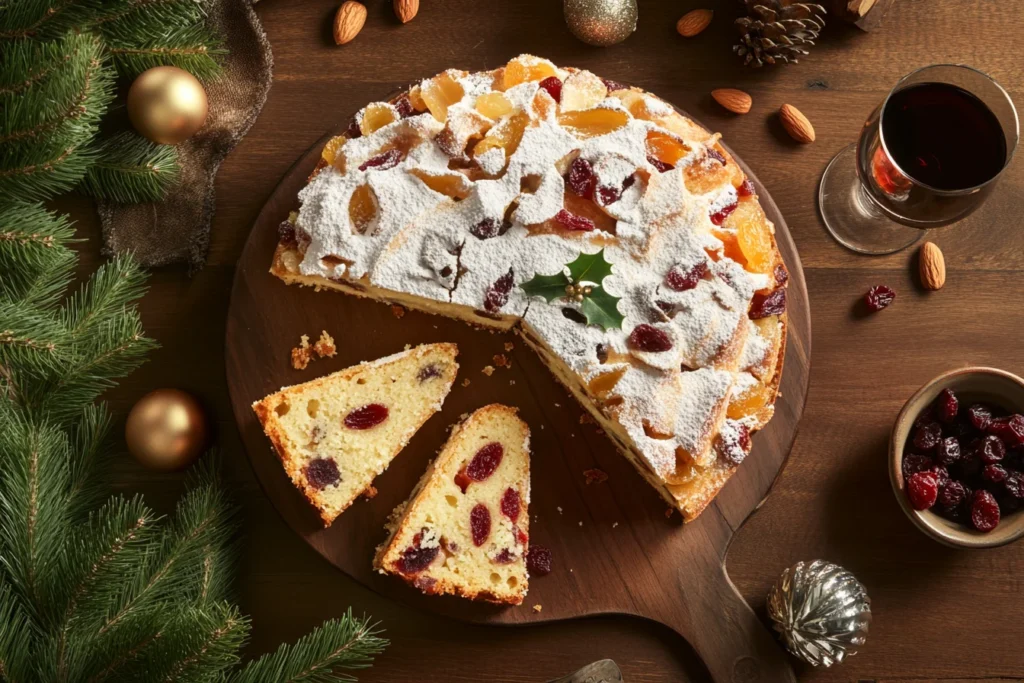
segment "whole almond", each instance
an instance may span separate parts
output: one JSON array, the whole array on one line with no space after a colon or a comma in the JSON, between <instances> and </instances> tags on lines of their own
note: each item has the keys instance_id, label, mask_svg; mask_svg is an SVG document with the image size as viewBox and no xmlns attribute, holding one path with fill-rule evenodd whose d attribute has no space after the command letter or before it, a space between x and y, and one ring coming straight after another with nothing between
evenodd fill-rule
<instances>
[{"instance_id":1,"label":"whole almond","mask_svg":"<svg viewBox=\"0 0 1024 683\"><path fill-rule=\"evenodd\" d=\"M937 290L942 288L945 282L946 276L944 257L939 247L935 243L928 241L921 246L919 262L921 280L924 287L930 290Z\"/></svg>"},{"instance_id":2,"label":"whole almond","mask_svg":"<svg viewBox=\"0 0 1024 683\"><path fill-rule=\"evenodd\" d=\"M809 120L796 108L788 104L784 104L779 111L780 120L787 133L797 142L805 144L815 141L815 131Z\"/></svg>"},{"instance_id":3,"label":"whole almond","mask_svg":"<svg viewBox=\"0 0 1024 683\"><path fill-rule=\"evenodd\" d=\"M682 16L678 21L676 27L678 33L682 36L687 38L696 36L708 27L713 17L713 10L705 9L695 9Z\"/></svg>"},{"instance_id":4,"label":"whole almond","mask_svg":"<svg viewBox=\"0 0 1024 683\"><path fill-rule=\"evenodd\" d=\"M724 88L711 91L712 98L722 106L729 111L736 114L744 114L750 111L752 104L752 99L750 95L738 89Z\"/></svg>"},{"instance_id":5,"label":"whole almond","mask_svg":"<svg viewBox=\"0 0 1024 683\"><path fill-rule=\"evenodd\" d=\"M346 0L339 8L334 18L333 35L336 44L340 45L345 44L353 40L364 26L368 12L364 5L354 0Z\"/></svg>"},{"instance_id":6,"label":"whole almond","mask_svg":"<svg viewBox=\"0 0 1024 683\"><path fill-rule=\"evenodd\" d=\"M409 22L417 15L419 8L419 0L393 0L393 8L396 16L403 24Z\"/></svg>"}]
</instances>

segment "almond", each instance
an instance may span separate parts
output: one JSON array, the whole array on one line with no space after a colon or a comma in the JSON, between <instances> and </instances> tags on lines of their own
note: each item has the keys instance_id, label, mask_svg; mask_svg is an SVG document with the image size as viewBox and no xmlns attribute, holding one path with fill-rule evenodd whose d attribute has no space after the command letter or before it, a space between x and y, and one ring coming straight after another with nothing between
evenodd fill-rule
<instances>
[{"instance_id":1,"label":"almond","mask_svg":"<svg viewBox=\"0 0 1024 683\"><path fill-rule=\"evenodd\" d=\"M409 22L417 15L419 8L419 0L393 0L393 8L396 16L403 24Z\"/></svg>"},{"instance_id":2,"label":"almond","mask_svg":"<svg viewBox=\"0 0 1024 683\"><path fill-rule=\"evenodd\" d=\"M743 114L750 111L752 104L752 99L750 95L738 89L724 88L711 91L712 98L722 106L729 111L736 114Z\"/></svg>"},{"instance_id":3,"label":"almond","mask_svg":"<svg viewBox=\"0 0 1024 683\"><path fill-rule=\"evenodd\" d=\"M779 111L780 120L787 133L797 142L805 144L815 141L815 131L809 120L796 108L788 104L784 104Z\"/></svg>"},{"instance_id":4,"label":"almond","mask_svg":"<svg viewBox=\"0 0 1024 683\"><path fill-rule=\"evenodd\" d=\"M679 34L684 37L688 38L696 36L707 28L713 17L713 10L705 9L695 9L682 16L678 21L676 27Z\"/></svg>"},{"instance_id":5,"label":"almond","mask_svg":"<svg viewBox=\"0 0 1024 683\"><path fill-rule=\"evenodd\" d=\"M928 241L923 244L920 250L919 262L921 282L926 289L933 290L941 289L945 283L946 272L943 253L935 243Z\"/></svg>"},{"instance_id":6,"label":"almond","mask_svg":"<svg viewBox=\"0 0 1024 683\"><path fill-rule=\"evenodd\" d=\"M334 18L333 35L336 44L340 45L345 44L353 40L364 26L368 12L364 5L354 0L346 0L339 8Z\"/></svg>"}]
</instances>

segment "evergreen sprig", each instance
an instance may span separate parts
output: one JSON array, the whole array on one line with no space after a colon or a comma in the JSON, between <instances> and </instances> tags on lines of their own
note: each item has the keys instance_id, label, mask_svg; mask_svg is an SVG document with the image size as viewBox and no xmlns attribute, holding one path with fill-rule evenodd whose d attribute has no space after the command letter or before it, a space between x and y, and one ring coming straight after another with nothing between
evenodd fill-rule
<instances>
[{"instance_id":1,"label":"evergreen sprig","mask_svg":"<svg viewBox=\"0 0 1024 683\"><path fill-rule=\"evenodd\" d=\"M145 277L128 255L106 264L73 293L66 294L77 259L69 246L74 237L67 220L39 206L0 202L0 680L21 683L100 683L108 681L288 681L322 683L353 680L345 671L365 668L386 645L375 624L348 613L275 652L242 666L240 654L250 633L250 622L230 601L236 515L217 476L217 457L209 456L193 468L174 514L164 520L137 497L111 496L104 475L110 452L108 412L95 398L142 362L154 343L145 337L134 305L144 291Z\"/></svg>"},{"instance_id":2,"label":"evergreen sprig","mask_svg":"<svg viewBox=\"0 0 1024 683\"><path fill-rule=\"evenodd\" d=\"M94 163L90 166L81 186L86 193L122 203L131 203L139 201L157 201L165 195L168 189L177 182L180 170L175 149L170 146L153 143L130 132L123 132L110 138L99 145Z\"/></svg>"}]
</instances>

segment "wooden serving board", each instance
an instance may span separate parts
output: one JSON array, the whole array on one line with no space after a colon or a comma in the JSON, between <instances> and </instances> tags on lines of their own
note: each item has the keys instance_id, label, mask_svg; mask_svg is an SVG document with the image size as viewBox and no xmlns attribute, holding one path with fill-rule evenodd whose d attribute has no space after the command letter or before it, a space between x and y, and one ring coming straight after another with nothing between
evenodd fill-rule
<instances>
[{"instance_id":1,"label":"wooden serving board","mask_svg":"<svg viewBox=\"0 0 1024 683\"><path fill-rule=\"evenodd\" d=\"M238 264L227 321L226 367L233 408L253 469L266 492L290 526L331 563L371 589L405 603L471 622L495 624L533 624L608 613L642 616L665 624L690 641L717 683L795 681L787 656L730 582L723 563L732 535L766 496L789 453L805 403L809 379L811 331L806 284L797 251L778 208L749 169L739 162L753 181L767 216L775 223L777 241L790 272L788 341L781 390L773 421L754 438L753 452L711 506L694 522L684 526L677 512L666 518L666 504L594 425L579 422L584 411L515 335L485 332L450 319L409 311L399 319L387 305L337 293L285 285L268 273L279 225L297 205L296 196L318 160L326 135L292 167L260 213ZM424 596L396 578L378 575L370 567L375 547L384 540L383 522L395 506L404 501L460 416L493 401L516 406L532 431L531 542L551 548L556 569L548 576L533 578L525 604L517 608L506 608L449 597ZM359 500L327 530L287 477L251 409L251 403L278 389L425 342L457 342L461 370L441 413L431 418L374 484L380 493L372 500ZM304 371L292 370L288 355L303 333L315 338L325 329L337 340L338 356L317 361ZM481 372L501 352L512 360L511 368L497 368L491 377ZM587 485L582 472L597 467L610 475L607 482ZM516 344L513 352L505 353L505 342Z\"/></svg>"}]
</instances>

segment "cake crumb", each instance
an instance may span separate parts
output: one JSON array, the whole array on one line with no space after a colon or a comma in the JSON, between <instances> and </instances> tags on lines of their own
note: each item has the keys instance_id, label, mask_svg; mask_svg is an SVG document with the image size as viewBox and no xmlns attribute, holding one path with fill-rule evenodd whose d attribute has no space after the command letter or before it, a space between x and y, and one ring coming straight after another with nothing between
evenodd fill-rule
<instances>
[{"instance_id":1,"label":"cake crumb","mask_svg":"<svg viewBox=\"0 0 1024 683\"><path fill-rule=\"evenodd\" d=\"M471 384L471 380L468 378L464 378L461 384L462 384L463 387L467 387Z\"/></svg>"},{"instance_id":2,"label":"cake crumb","mask_svg":"<svg viewBox=\"0 0 1024 683\"><path fill-rule=\"evenodd\" d=\"M504 344L504 348L506 352L511 352L515 347L514 343L510 342L505 342Z\"/></svg>"},{"instance_id":3,"label":"cake crumb","mask_svg":"<svg viewBox=\"0 0 1024 683\"><path fill-rule=\"evenodd\" d=\"M405 351L409 351L412 347L412 345L411 344L407 344L403 347Z\"/></svg>"},{"instance_id":4,"label":"cake crumb","mask_svg":"<svg viewBox=\"0 0 1024 683\"><path fill-rule=\"evenodd\" d=\"M560 403L556 403L558 402L554 403L554 406L559 408L561 407Z\"/></svg>"},{"instance_id":5,"label":"cake crumb","mask_svg":"<svg viewBox=\"0 0 1024 683\"><path fill-rule=\"evenodd\" d=\"M378 494L378 490L372 485L370 485L363 491L363 495L366 500L370 500L374 498Z\"/></svg>"},{"instance_id":6,"label":"cake crumb","mask_svg":"<svg viewBox=\"0 0 1024 683\"><path fill-rule=\"evenodd\" d=\"M665 511L665 515L666 519L671 518L674 512L675 512L674 508L669 507Z\"/></svg>"},{"instance_id":7,"label":"cake crumb","mask_svg":"<svg viewBox=\"0 0 1024 683\"><path fill-rule=\"evenodd\" d=\"M579 521L578 524L579 527L582 527L583 525L583 521Z\"/></svg>"},{"instance_id":8,"label":"cake crumb","mask_svg":"<svg viewBox=\"0 0 1024 683\"><path fill-rule=\"evenodd\" d=\"M325 330L322 330L321 334L317 342L313 345L313 349L320 358L337 356L337 349L334 338Z\"/></svg>"},{"instance_id":9,"label":"cake crumb","mask_svg":"<svg viewBox=\"0 0 1024 683\"><path fill-rule=\"evenodd\" d=\"M618 522L614 522L612 525L612 527L613 529L617 527L619 524Z\"/></svg>"},{"instance_id":10,"label":"cake crumb","mask_svg":"<svg viewBox=\"0 0 1024 683\"><path fill-rule=\"evenodd\" d=\"M511 361L503 354L495 354L492 359L495 366L500 367L511 368Z\"/></svg>"},{"instance_id":11,"label":"cake crumb","mask_svg":"<svg viewBox=\"0 0 1024 683\"><path fill-rule=\"evenodd\" d=\"M510 386L516 385L515 384L515 380L509 380L509 382Z\"/></svg>"},{"instance_id":12,"label":"cake crumb","mask_svg":"<svg viewBox=\"0 0 1024 683\"><path fill-rule=\"evenodd\" d=\"M594 418L588 413L582 413L579 418L579 424L583 425L588 424L595 424Z\"/></svg>"},{"instance_id":13,"label":"cake crumb","mask_svg":"<svg viewBox=\"0 0 1024 683\"><path fill-rule=\"evenodd\" d=\"M541 604L534 604L532 608L535 613L539 613L541 612L543 608Z\"/></svg>"},{"instance_id":14,"label":"cake crumb","mask_svg":"<svg viewBox=\"0 0 1024 683\"><path fill-rule=\"evenodd\" d=\"M561 515L563 511L562 507L561 506L557 506L556 508L559 514Z\"/></svg>"},{"instance_id":15,"label":"cake crumb","mask_svg":"<svg viewBox=\"0 0 1024 683\"><path fill-rule=\"evenodd\" d=\"M482 369L482 373L486 375L486 376L490 376L494 374L495 368L489 364Z\"/></svg>"},{"instance_id":16,"label":"cake crumb","mask_svg":"<svg viewBox=\"0 0 1024 683\"><path fill-rule=\"evenodd\" d=\"M585 478L585 482L587 485L606 482L609 478L606 472L597 468L584 470L583 474Z\"/></svg>"},{"instance_id":17,"label":"cake crumb","mask_svg":"<svg viewBox=\"0 0 1024 683\"><path fill-rule=\"evenodd\" d=\"M291 363L293 368L297 370L302 370L306 369L313 358L308 335L301 335L300 340L300 345L291 350Z\"/></svg>"},{"instance_id":18,"label":"cake crumb","mask_svg":"<svg viewBox=\"0 0 1024 683\"><path fill-rule=\"evenodd\" d=\"M400 305L392 304L391 307L391 311L395 318L400 319L405 315L406 309Z\"/></svg>"}]
</instances>

